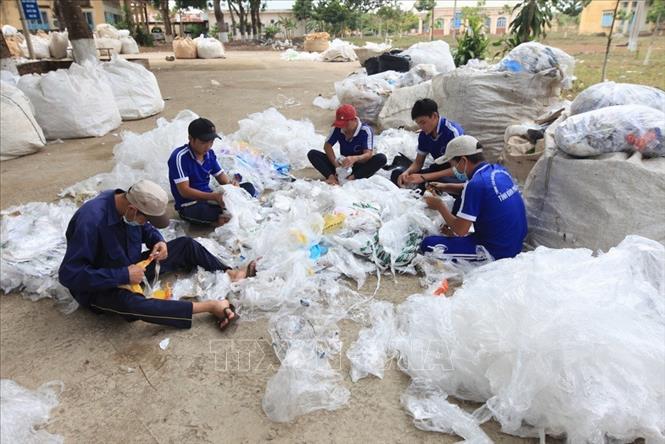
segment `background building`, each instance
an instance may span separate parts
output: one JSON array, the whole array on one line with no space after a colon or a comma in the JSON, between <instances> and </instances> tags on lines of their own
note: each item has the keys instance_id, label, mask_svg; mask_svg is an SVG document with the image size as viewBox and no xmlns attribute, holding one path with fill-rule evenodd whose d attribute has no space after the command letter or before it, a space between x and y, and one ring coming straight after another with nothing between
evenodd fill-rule
<instances>
[{"instance_id":1,"label":"background building","mask_svg":"<svg viewBox=\"0 0 665 444\"><path fill-rule=\"evenodd\" d=\"M589 34L608 33L612 24L614 10L616 5L616 0L592 0L589 5L585 7L580 16L580 21L578 31L581 34ZM630 1L620 1L619 6L619 15L616 22L614 31L628 34L634 25L635 19L634 11L636 10L638 2L645 3L645 0L634 0ZM649 32L649 26L646 22L646 14L644 14L639 24L640 28L640 32Z\"/></svg>"},{"instance_id":2,"label":"background building","mask_svg":"<svg viewBox=\"0 0 665 444\"><path fill-rule=\"evenodd\" d=\"M108 23L113 24L121 20L123 14L122 9L121 0L81 0L83 12L90 27L93 31L96 25L102 23ZM31 31L43 30L46 31L58 29L58 21L54 9L54 0L37 0L41 14L41 20L28 20L28 26ZM22 29L18 5L15 0L0 0L0 24L4 25L6 24Z\"/></svg>"}]
</instances>

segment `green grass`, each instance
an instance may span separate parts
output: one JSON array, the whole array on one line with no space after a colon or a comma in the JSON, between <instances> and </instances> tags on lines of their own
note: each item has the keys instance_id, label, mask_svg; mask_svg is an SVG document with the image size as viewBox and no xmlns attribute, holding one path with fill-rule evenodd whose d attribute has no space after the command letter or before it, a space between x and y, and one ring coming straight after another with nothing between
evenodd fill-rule
<instances>
[{"instance_id":1,"label":"green grass","mask_svg":"<svg viewBox=\"0 0 665 444\"><path fill-rule=\"evenodd\" d=\"M655 38L650 58L650 65L643 64L651 39L650 35L639 39L638 52L634 53L628 51L624 45L628 40L624 37L619 35L614 37L607 68L606 79L618 82L643 84L665 89L665 36L660 36ZM557 33L551 33L542 42L546 44L560 48L573 56L576 60L575 75L577 79L572 90L566 94L566 98L572 99L581 91L592 85L601 81L601 74L607 37ZM419 36L410 35L400 37L396 36L392 38L393 47L405 48L415 43L428 40L427 36ZM355 37L350 39L354 44L362 46L366 41L383 42L383 38L373 37L359 38ZM446 41L452 48L456 47L456 42L449 36L444 36L441 40ZM501 49L490 45L489 58L493 57ZM498 37L492 36L492 41L497 41Z\"/></svg>"}]
</instances>

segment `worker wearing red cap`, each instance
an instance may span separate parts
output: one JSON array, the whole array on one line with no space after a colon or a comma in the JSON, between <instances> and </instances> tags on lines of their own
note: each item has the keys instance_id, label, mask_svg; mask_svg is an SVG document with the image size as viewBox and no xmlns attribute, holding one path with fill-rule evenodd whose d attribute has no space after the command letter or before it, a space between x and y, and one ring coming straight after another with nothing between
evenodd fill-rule
<instances>
[{"instance_id":1,"label":"worker wearing red cap","mask_svg":"<svg viewBox=\"0 0 665 444\"><path fill-rule=\"evenodd\" d=\"M308 158L312 164L324 177L327 183L334 185L340 184L336 171L337 168L343 168L351 171L346 180L366 178L370 177L386 164L387 160L385 154L374 154L374 141L372 129L358 118L355 108L349 104L343 104L336 110L336 118L331 131L324 145L324 152L313 150L308 151ZM339 144L341 157L338 159L335 155L333 148L335 144Z\"/></svg>"}]
</instances>

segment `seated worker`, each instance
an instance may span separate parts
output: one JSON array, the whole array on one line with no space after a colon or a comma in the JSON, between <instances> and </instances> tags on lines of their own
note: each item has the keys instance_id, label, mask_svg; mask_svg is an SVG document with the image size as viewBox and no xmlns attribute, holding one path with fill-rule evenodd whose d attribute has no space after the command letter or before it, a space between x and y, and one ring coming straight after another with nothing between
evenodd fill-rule
<instances>
[{"instance_id":1,"label":"seated worker","mask_svg":"<svg viewBox=\"0 0 665 444\"><path fill-rule=\"evenodd\" d=\"M232 282L256 275L255 262L250 262L245 270L232 270L190 237L182 237L166 242L156 227L168 226L168 219L165 215L169 196L159 185L143 179L125 191L118 189L105 191L81 206L73 216L66 231L67 249L59 270L59 280L70 292L79 304L97 313L112 313L121 315L128 321L139 320L181 328L190 328L193 314L208 312L217 317L220 329L225 329L236 317L235 310L227 300L215 300L200 302L176 300L149 299L138 293L129 290L127 286L141 283L145 276L150 281L154 278L156 262L160 263L161 272L188 271L201 267L208 271L225 270ZM145 269L136 263L149 258L153 261ZM143 243L149 250L141 253Z\"/></svg>"},{"instance_id":2,"label":"seated worker","mask_svg":"<svg viewBox=\"0 0 665 444\"><path fill-rule=\"evenodd\" d=\"M230 215L224 211L223 191L213 193L210 184L210 176L214 176L218 183L224 185L229 183L244 189L254 197L256 191L251 183L238 183L227 176L221 168L212 147L215 138L221 139L217 133L214 124L208 120L201 117L192 121L188 128L189 142L173 151L168 161L170 187L175 203L175 208L181 218L195 224L221 226L230 219Z\"/></svg>"},{"instance_id":3,"label":"seated worker","mask_svg":"<svg viewBox=\"0 0 665 444\"><path fill-rule=\"evenodd\" d=\"M434 164L423 170L424 162L429 154L435 160L445 154L448 143L454 138L464 134L462 127L457 123L440 116L436 102L430 99L417 100L411 110L411 116L421 130L419 135L416 159L408 168L396 168L391 175L391 180L399 187L417 187L424 191L424 183L429 182L460 183L455 179L448 163L442 164Z\"/></svg>"},{"instance_id":4,"label":"seated worker","mask_svg":"<svg viewBox=\"0 0 665 444\"><path fill-rule=\"evenodd\" d=\"M357 115L355 108L349 104L343 104L336 110L336 119L327 140L324 145L324 152L313 150L308 151L308 158L311 163L324 177L327 183L334 185L339 184L336 168L351 168L351 174L345 179L350 180L370 177L385 165L387 160L385 154L374 154L373 131L369 126L361 122ZM337 160L332 147L339 142L341 159Z\"/></svg>"},{"instance_id":5,"label":"seated worker","mask_svg":"<svg viewBox=\"0 0 665 444\"><path fill-rule=\"evenodd\" d=\"M524 202L516 184L506 169L499 165L487 163L484 159L481 144L473 137L466 135L454 139L449 143L443 161L449 161L456 177L466 182L463 186L459 211L454 216L438 196L425 196L425 201L429 207L440 212L445 222L442 228L443 236L428 236L421 242L422 252L432 251L435 246L444 246L444 255L456 258L470 260L483 259L477 248L482 245L495 259L514 257L521 251L523 241L527 233L527 222ZM469 229L473 223L475 232L469 235ZM440 184L444 186L453 184Z\"/></svg>"}]
</instances>

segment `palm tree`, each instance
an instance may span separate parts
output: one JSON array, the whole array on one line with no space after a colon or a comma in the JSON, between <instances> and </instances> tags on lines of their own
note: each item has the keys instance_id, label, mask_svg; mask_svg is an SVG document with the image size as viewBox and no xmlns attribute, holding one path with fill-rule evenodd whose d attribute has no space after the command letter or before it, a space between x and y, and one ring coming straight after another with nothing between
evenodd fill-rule
<instances>
[{"instance_id":1,"label":"palm tree","mask_svg":"<svg viewBox=\"0 0 665 444\"><path fill-rule=\"evenodd\" d=\"M81 63L87 60L97 60L97 52L92 32L88 25L78 0L57 0L59 3L59 7L67 29L70 42L72 46L73 58L77 63Z\"/></svg>"}]
</instances>

